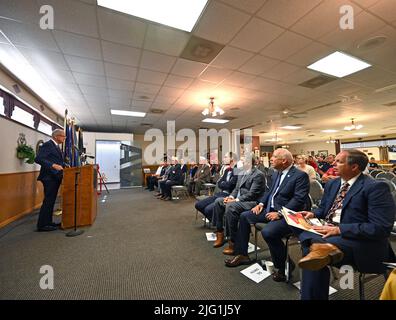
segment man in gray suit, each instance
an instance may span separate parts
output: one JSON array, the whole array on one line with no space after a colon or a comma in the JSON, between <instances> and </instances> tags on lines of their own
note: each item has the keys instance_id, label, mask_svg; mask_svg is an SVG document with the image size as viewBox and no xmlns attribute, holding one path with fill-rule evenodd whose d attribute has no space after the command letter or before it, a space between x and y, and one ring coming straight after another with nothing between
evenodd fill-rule
<instances>
[{"instance_id":1,"label":"man in gray suit","mask_svg":"<svg viewBox=\"0 0 396 320\"><path fill-rule=\"evenodd\" d=\"M216 230L217 239L214 244L215 249L224 245L224 224L223 219L225 214L226 218L227 231L231 231L228 247L223 250L223 253L229 255L233 255L234 251L235 233L235 226L238 222L238 218L241 213L252 208L257 205L257 200L264 194L266 185L264 173L254 167L254 158L246 158L242 157L243 165L243 169L239 174L237 184L230 196L216 199L213 211L213 221L216 225L217 231Z\"/></svg>"}]
</instances>

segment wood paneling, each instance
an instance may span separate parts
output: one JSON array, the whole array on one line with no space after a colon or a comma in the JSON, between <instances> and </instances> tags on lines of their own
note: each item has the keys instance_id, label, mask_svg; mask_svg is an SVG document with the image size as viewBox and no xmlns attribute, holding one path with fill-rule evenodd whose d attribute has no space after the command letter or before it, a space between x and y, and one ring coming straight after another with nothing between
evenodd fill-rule
<instances>
[{"instance_id":1,"label":"wood paneling","mask_svg":"<svg viewBox=\"0 0 396 320\"><path fill-rule=\"evenodd\" d=\"M40 207L43 199L43 190L41 182L37 181L38 171L31 172L9 173L0 174L0 228L12 222L25 215L30 213L35 209Z\"/></svg>"}]
</instances>

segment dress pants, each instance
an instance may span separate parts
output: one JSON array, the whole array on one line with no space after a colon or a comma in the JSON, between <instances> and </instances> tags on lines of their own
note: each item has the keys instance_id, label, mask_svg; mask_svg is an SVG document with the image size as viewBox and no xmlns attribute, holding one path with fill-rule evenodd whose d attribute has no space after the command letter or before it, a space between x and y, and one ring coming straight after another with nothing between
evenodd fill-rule
<instances>
[{"instance_id":1,"label":"dress pants","mask_svg":"<svg viewBox=\"0 0 396 320\"><path fill-rule=\"evenodd\" d=\"M178 185L179 183L175 181L169 180L165 181L164 181L161 187L162 193L165 197L167 197L171 198L171 187L174 185Z\"/></svg>"},{"instance_id":2,"label":"dress pants","mask_svg":"<svg viewBox=\"0 0 396 320\"><path fill-rule=\"evenodd\" d=\"M236 202L236 201L230 203L224 204L224 198L216 198L213 213L213 218L215 225L216 223L217 230L223 230L224 226L224 217L226 217L226 232L231 241L235 242L239 217L241 213L254 207L258 203L254 201L252 202L244 202L240 201ZM234 230L230 230L233 225Z\"/></svg>"},{"instance_id":3,"label":"dress pants","mask_svg":"<svg viewBox=\"0 0 396 320\"><path fill-rule=\"evenodd\" d=\"M229 195L224 192L220 192L212 196L208 197L202 200L196 202L195 207L195 208L203 214L206 218L212 222L213 222L212 217L213 219L213 209L215 205L215 200L220 197L225 197Z\"/></svg>"},{"instance_id":4,"label":"dress pants","mask_svg":"<svg viewBox=\"0 0 396 320\"><path fill-rule=\"evenodd\" d=\"M329 296L330 275L330 271L328 267L325 267L317 271L312 271L304 269L302 272L301 289L301 300L328 300ZM344 254L343 260L335 266L350 265L354 265L352 244L353 246L353 240L344 239L340 236L334 236L324 239L320 235L294 228L293 229L294 233L299 235L301 242L304 257L309 253L309 248L312 243L331 243L338 247Z\"/></svg>"},{"instance_id":5,"label":"dress pants","mask_svg":"<svg viewBox=\"0 0 396 320\"><path fill-rule=\"evenodd\" d=\"M41 181L44 187L44 198L39 214L37 225L38 229L51 225L53 212L54 207L60 185L62 180L60 179L46 179Z\"/></svg>"}]
</instances>

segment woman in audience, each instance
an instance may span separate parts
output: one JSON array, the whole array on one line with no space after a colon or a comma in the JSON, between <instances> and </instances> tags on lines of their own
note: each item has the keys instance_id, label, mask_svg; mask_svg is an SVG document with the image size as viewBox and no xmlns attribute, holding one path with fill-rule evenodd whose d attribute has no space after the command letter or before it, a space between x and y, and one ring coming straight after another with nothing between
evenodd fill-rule
<instances>
[{"instance_id":1,"label":"woman in audience","mask_svg":"<svg viewBox=\"0 0 396 320\"><path fill-rule=\"evenodd\" d=\"M316 178L316 174L315 170L312 166L307 164L307 157L304 155L298 155L296 158L296 162L297 168L307 173L309 177L310 181L314 181Z\"/></svg>"}]
</instances>

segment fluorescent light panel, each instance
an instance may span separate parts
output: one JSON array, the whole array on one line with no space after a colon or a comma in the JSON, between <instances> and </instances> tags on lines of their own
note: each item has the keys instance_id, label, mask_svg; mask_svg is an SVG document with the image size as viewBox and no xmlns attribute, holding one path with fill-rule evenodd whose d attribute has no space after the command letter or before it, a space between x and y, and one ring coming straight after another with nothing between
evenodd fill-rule
<instances>
[{"instance_id":1,"label":"fluorescent light panel","mask_svg":"<svg viewBox=\"0 0 396 320\"><path fill-rule=\"evenodd\" d=\"M125 110L117 110L111 109L111 114L114 115L128 116L133 117L145 117L146 115L146 113L142 112L129 111Z\"/></svg>"},{"instance_id":2,"label":"fluorescent light panel","mask_svg":"<svg viewBox=\"0 0 396 320\"><path fill-rule=\"evenodd\" d=\"M362 70L371 66L371 65L361 60L349 55L337 51L327 56L308 66L307 68L324 73L340 78L347 76L356 72Z\"/></svg>"},{"instance_id":3,"label":"fluorescent light panel","mask_svg":"<svg viewBox=\"0 0 396 320\"><path fill-rule=\"evenodd\" d=\"M327 130L323 130L320 132L327 133L333 133L338 132L338 130L332 129L325 129Z\"/></svg>"},{"instance_id":4,"label":"fluorescent light panel","mask_svg":"<svg viewBox=\"0 0 396 320\"><path fill-rule=\"evenodd\" d=\"M206 5L207 0L144 0L137 1L125 0L97 0L97 4L100 6L131 15L148 20L186 31L191 32Z\"/></svg>"},{"instance_id":5,"label":"fluorescent light panel","mask_svg":"<svg viewBox=\"0 0 396 320\"><path fill-rule=\"evenodd\" d=\"M283 129L292 130L297 130L303 128L300 126L295 126L289 125L291 126L284 126L280 127Z\"/></svg>"},{"instance_id":6,"label":"fluorescent light panel","mask_svg":"<svg viewBox=\"0 0 396 320\"><path fill-rule=\"evenodd\" d=\"M202 120L202 122L212 123L223 124L229 122L229 120L223 119L218 119L208 118L204 118L206 119Z\"/></svg>"}]
</instances>

